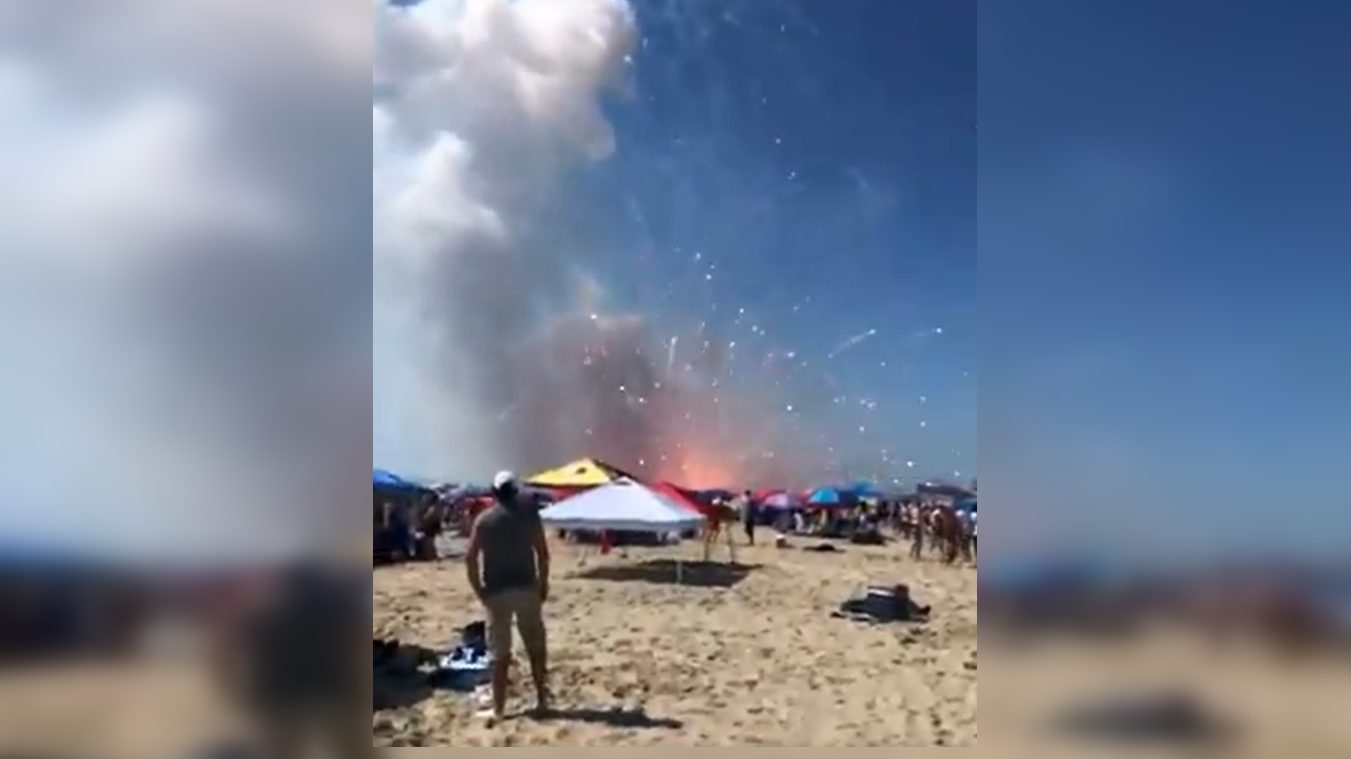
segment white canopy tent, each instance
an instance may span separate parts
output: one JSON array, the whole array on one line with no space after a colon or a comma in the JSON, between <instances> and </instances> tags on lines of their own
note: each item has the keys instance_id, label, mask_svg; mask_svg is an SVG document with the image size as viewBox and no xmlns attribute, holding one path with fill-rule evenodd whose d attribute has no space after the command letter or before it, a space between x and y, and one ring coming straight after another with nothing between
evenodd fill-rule
<instances>
[{"instance_id":1,"label":"white canopy tent","mask_svg":"<svg viewBox=\"0 0 1351 759\"><path fill-rule=\"evenodd\" d=\"M704 518L701 514L691 511L659 493L631 480L623 479L571 496L541 511L540 518L547 527L568 530L646 532L663 534L680 533L699 528Z\"/></svg>"},{"instance_id":2,"label":"white canopy tent","mask_svg":"<svg viewBox=\"0 0 1351 759\"><path fill-rule=\"evenodd\" d=\"M684 508L665 496L631 480L619 480L567 498L539 512L545 526L560 529L599 531L607 530L636 532L677 533L698 528L704 519L702 515Z\"/></svg>"}]
</instances>

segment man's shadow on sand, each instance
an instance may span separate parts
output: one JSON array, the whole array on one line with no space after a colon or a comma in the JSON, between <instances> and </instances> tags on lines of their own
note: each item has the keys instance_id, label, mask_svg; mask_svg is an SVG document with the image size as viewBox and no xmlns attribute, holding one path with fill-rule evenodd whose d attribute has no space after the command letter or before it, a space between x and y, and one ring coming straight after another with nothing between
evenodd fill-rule
<instances>
[{"instance_id":1,"label":"man's shadow on sand","mask_svg":"<svg viewBox=\"0 0 1351 759\"><path fill-rule=\"evenodd\" d=\"M698 561L678 562L668 559L653 559L634 563L602 566L580 571L575 576L584 579L594 579L624 582L640 582L698 587L729 588L741 582L760 565Z\"/></svg>"},{"instance_id":2,"label":"man's shadow on sand","mask_svg":"<svg viewBox=\"0 0 1351 759\"><path fill-rule=\"evenodd\" d=\"M647 728L680 729L684 723L677 719L652 717L641 710L615 708L607 709L581 708L554 708L543 711L528 711L513 715L509 718L527 719L539 722L550 722L557 721L590 723L625 728Z\"/></svg>"}]
</instances>

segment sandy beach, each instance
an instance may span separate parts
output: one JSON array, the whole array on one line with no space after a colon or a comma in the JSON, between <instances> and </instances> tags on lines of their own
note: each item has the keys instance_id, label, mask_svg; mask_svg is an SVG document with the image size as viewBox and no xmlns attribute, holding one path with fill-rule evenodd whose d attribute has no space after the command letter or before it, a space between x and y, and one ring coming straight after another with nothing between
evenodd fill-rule
<instances>
[{"instance_id":1,"label":"sandy beach","mask_svg":"<svg viewBox=\"0 0 1351 759\"><path fill-rule=\"evenodd\" d=\"M800 551L809 542L798 538L791 549L737 546L741 572L715 567L690 569L679 586L664 559L699 559L702 547L692 541L670 547L617 549L607 556L583 556L580 549L554 540L553 592L546 611L550 638L551 676L558 717L541 721L521 714L492 727L480 716L472 695L399 683L377 682L374 734L376 746L677 745L865 746L974 744L976 737L976 569L908 559L904 543L865 547L839 543L839 554ZM454 642L458 627L483 617L458 558L374 569L374 636L443 651ZM916 602L934 606L928 623L869 624L831 617L831 611L870 582L907 583ZM531 704L523 652L517 639L510 713L520 714ZM713 559L727 559L725 545Z\"/></svg>"}]
</instances>

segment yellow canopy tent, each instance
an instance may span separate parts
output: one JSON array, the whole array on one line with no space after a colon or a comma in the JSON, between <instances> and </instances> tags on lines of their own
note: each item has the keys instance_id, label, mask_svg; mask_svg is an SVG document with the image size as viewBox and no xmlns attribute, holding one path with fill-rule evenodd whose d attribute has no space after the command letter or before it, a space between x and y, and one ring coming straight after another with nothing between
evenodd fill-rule
<instances>
[{"instance_id":1,"label":"yellow canopy tent","mask_svg":"<svg viewBox=\"0 0 1351 759\"><path fill-rule=\"evenodd\" d=\"M592 458L582 458L564 465L535 474L526 479L527 485L544 488L588 488L608 484L620 479L638 479L633 476L601 460Z\"/></svg>"}]
</instances>

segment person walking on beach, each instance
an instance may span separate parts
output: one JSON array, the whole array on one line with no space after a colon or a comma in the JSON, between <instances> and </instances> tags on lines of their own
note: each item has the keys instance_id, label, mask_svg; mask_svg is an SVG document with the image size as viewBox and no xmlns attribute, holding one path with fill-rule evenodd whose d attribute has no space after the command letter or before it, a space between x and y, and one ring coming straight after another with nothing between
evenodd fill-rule
<instances>
[{"instance_id":1,"label":"person walking on beach","mask_svg":"<svg viewBox=\"0 0 1351 759\"><path fill-rule=\"evenodd\" d=\"M977 560L977 532L978 528L977 519L977 513L973 510L970 514L970 534L971 558L973 562Z\"/></svg>"},{"instance_id":2,"label":"person walking on beach","mask_svg":"<svg viewBox=\"0 0 1351 759\"><path fill-rule=\"evenodd\" d=\"M740 509L744 530L748 541L748 545L754 546L754 530L757 517L757 509L751 491L744 491L740 499Z\"/></svg>"},{"instance_id":3,"label":"person walking on beach","mask_svg":"<svg viewBox=\"0 0 1351 759\"><path fill-rule=\"evenodd\" d=\"M479 515L473 525L466 559L470 586L487 610L488 635L492 658L491 682L494 718L500 720L504 715L511 654L513 620L517 626L528 656L537 697L536 708L541 713L548 710L546 632L543 620L543 603L547 600L549 587L549 552L537 505L522 495L514 475L503 470L493 480L494 504Z\"/></svg>"},{"instance_id":4,"label":"person walking on beach","mask_svg":"<svg viewBox=\"0 0 1351 759\"><path fill-rule=\"evenodd\" d=\"M910 557L918 561L922 558L925 515L921 506L916 505L911 507L911 536Z\"/></svg>"},{"instance_id":5,"label":"person walking on beach","mask_svg":"<svg viewBox=\"0 0 1351 759\"><path fill-rule=\"evenodd\" d=\"M956 529L959 548L958 552L961 558L967 562L973 560L972 545L972 537L974 526L971 511L959 508L956 512L957 524Z\"/></svg>"}]
</instances>

